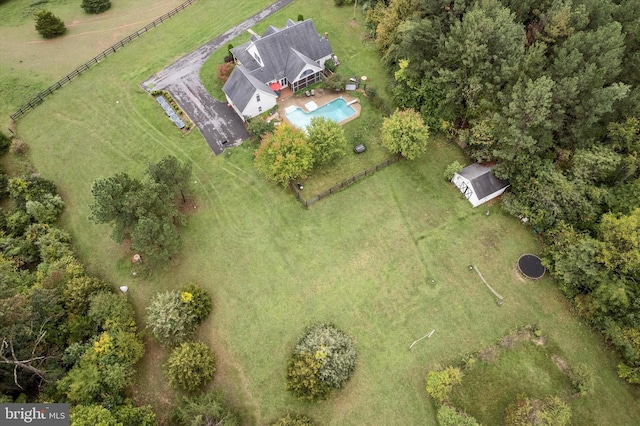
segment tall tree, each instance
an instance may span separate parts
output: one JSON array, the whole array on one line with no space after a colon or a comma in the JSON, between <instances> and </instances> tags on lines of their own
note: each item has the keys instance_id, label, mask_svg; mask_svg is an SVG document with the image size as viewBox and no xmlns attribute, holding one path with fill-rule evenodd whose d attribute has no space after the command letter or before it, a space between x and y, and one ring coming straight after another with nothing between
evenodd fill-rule
<instances>
[{"instance_id":1,"label":"tall tree","mask_svg":"<svg viewBox=\"0 0 640 426\"><path fill-rule=\"evenodd\" d=\"M382 129L382 142L385 147L394 153L400 154L408 159L416 159L426 151L427 146L429 139L429 128L424 123L421 116L413 110L409 109L404 111L396 110L392 116L383 120Z\"/></svg>"},{"instance_id":2,"label":"tall tree","mask_svg":"<svg viewBox=\"0 0 640 426\"><path fill-rule=\"evenodd\" d=\"M108 178L100 178L95 181L92 186L92 193L94 202L90 206L91 215L90 219L99 224L114 224L114 229L112 233L112 238L117 242L122 242L130 233L137 220L137 215L135 210L135 206L131 204L130 200L131 194L142 188L142 182L129 176L125 173L120 173Z\"/></svg>"},{"instance_id":3,"label":"tall tree","mask_svg":"<svg viewBox=\"0 0 640 426\"><path fill-rule=\"evenodd\" d=\"M286 186L294 179L306 177L313 167L313 152L311 146L307 143L307 138L303 131L291 126L281 125L273 133L269 133L263 136L260 146L255 153L255 165L256 169L265 175L269 180Z\"/></svg>"},{"instance_id":4,"label":"tall tree","mask_svg":"<svg viewBox=\"0 0 640 426\"><path fill-rule=\"evenodd\" d=\"M345 154L344 148L346 144L346 140L343 127L336 122L322 117L314 117L307 128L308 136L308 142L312 149L314 157L314 163L319 164L326 163L336 158Z\"/></svg>"},{"instance_id":5,"label":"tall tree","mask_svg":"<svg viewBox=\"0 0 640 426\"><path fill-rule=\"evenodd\" d=\"M494 110L498 94L508 85L515 83L520 62L524 54L525 36L522 26L513 21L515 16L506 8L494 1L478 3L467 12L461 21L454 24L439 50L435 65L436 79L441 84L445 94L445 103L455 114L468 120L482 115L487 111Z\"/></svg>"},{"instance_id":6,"label":"tall tree","mask_svg":"<svg viewBox=\"0 0 640 426\"><path fill-rule=\"evenodd\" d=\"M147 168L147 173L155 183L166 185L170 190L180 194L184 204L186 201L185 192L189 185L189 180L192 173L192 164L187 162L181 163L175 156L166 156L157 163L150 163Z\"/></svg>"}]
</instances>

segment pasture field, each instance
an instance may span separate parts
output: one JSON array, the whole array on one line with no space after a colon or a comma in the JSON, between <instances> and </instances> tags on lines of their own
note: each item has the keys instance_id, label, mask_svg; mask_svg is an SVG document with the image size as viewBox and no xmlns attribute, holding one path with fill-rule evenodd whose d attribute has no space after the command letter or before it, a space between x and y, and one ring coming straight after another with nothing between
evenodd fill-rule
<instances>
[{"instance_id":1,"label":"pasture field","mask_svg":"<svg viewBox=\"0 0 640 426\"><path fill-rule=\"evenodd\" d=\"M216 158L197 131L183 138L139 84L150 75L269 4L266 0L235 2L201 0L121 50L56 93L18 122L18 135L30 145L31 160L38 172L57 183L67 206L61 224L73 234L75 250L91 271L118 286L128 285L141 323L151 295L195 281L213 294L214 312L200 329L199 337L211 345L218 356L218 371L212 387L222 389L248 425L266 424L288 411L306 413L323 425L406 425L435 424L435 410L424 389L424 378L431 365L456 362L461 356L479 350L525 324L537 324L569 365L582 361L594 369L597 390L591 395L571 401L575 425L633 425L640 416L637 391L619 380L615 373L616 360L595 334L574 315L550 277L534 282L519 278L514 264L521 253L541 251L538 243L527 228L500 210L498 203L475 210L441 175L452 160L464 161L457 147L436 138L422 160L399 162L304 210L288 191L266 182L253 168L251 147L239 146ZM183 232L184 243L173 267L145 279L131 277L124 249L109 240L110 229L89 222L90 187L94 179L123 171L139 177L149 161L156 161L169 154L194 164L191 200L195 207ZM286 359L306 326L319 321L330 321L354 337L359 356L356 371L347 386L327 401L316 404L298 402L285 389ZM151 403L163 419L175 397L160 372L167 353L150 342L132 396L141 403ZM296 2L286 8L294 20L298 14L315 18L316 3L332 11L332 0ZM467 265L476 264L490 284L506 298L501 308L475 273ZM409 350L410 343L433 329L436 333ZM353 11L345 7L342 24L348 27ZM71 59L67 70L78 65ZM12 74L19 80L25 72Z\"/></svg>"}]
</instances>

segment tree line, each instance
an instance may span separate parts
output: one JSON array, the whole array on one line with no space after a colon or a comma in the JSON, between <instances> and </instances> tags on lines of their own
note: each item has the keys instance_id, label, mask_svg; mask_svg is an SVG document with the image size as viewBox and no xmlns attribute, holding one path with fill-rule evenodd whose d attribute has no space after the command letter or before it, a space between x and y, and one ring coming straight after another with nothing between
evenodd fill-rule
<instances>
[{"instance_id":1,"label":"tree line","mask_svg":"<svg viewBox=\"0 0 640 426\"><path fill-rule=\"evenodd\" d=\"M460 144L471 159L482 162L496 161L495 175L511 181L512 190L503 197L503 207L515 216L525 217L546 244L545 261L566 295L574 301L576 308L618 348L623 358L618 373L630 383L640 383L640 82L640 2L636 0L485 0L392 0L378 2L367 12L366 23L393 79L393 99L399 106L418 110L430 128L444 133Z\"/></svg>"}]
</instances>

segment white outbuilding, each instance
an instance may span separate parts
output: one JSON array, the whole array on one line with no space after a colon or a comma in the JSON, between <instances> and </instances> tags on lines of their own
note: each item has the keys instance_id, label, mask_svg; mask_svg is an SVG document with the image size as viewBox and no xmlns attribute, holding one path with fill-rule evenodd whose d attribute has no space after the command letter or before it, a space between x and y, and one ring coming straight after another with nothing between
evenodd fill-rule
<instances>
[{"instance_id":1,"label":"white outbuilding","mask_svg":"<svg viewBox=\"0 0 640 426\"><path fill-rule=\"evenodd\" d=\"M477 163L472 163L459 172L454 174L452 181L460 190L473 206L476 207L502 194L511 184L507 181L496 178L492 172L493 166L484 165Z\"/></svg>"}]
</instances>

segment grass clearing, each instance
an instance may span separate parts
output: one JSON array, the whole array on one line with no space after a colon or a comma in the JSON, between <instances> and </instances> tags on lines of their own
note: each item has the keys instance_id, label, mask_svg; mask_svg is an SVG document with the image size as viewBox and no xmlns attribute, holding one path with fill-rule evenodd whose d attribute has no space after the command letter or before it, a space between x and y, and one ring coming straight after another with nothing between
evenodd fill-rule
<instances>
[{"instance_id":1,"label":"grass clearing","mask_svg":"<svg viewBox=\"0 0 640 426\"><path fill-rule=\"evenodd\" d=\"M553 352L545 345L540 345L528 340L518 342L511 348L497 347L494 360L479 360L469 369L465 370L461 385L453 387L452 398L453 405L473 416L482 424L489 425L501 424L504 420L505 409L514 401L514 396L524 395L541 400L550 395L558 396L572 405L571 397L573 393L570 378L555 365L552 359Z\"/></svg>"},{"instance_id":2,"label":"grass clearing","mask_svg":"<svg viewBox=\"0 0 640 426\"><path fill-rule=\"evenodd\" d=\"M251 148L242 146L216 158L196 131L184 138L138 84L148 76L267 5L265 0L242 2L221 10L222 1L200 1L107 59L45 101L18 123L19 135L31 146L31 158L39 173L56 182L67 205L61 224L72 233L76 251L91 271L118 286L128 285L141 322L151 295L195 281L213 293L214 312L201 328L198 337L211 345L220 359L213 386L222 389L241 413L246 424L265 424L287 411L305 412L322 425L398 424L435 424L435 412L424 389L424 378L431 365L448 363L486 346L523 324L537 324L558 347L558 353L571 365L582 361L596 370L596 392L572 405L576 425L633 425L639 416L638 391L622 383L615 375L616 360L593 333L573 315L551 278L524 282L515 271L515 263L522 252L539 253L538 241L518 221L502 212L496 203L476 210L441 176L448 163L462 158L457 148L436 139L424 157L416 162L401 161L304 210L287 190L268 183L253 169ZM109 240L110 229L89 222L90 186L95 179L122 171L139 176L149 162L158 160L167 154L193 163L192 197L198 206L183 232L184 244L173 268L147 279L133 278L121 247ZM299 336L309 324L329 320L354 337L359 355L357 368L347 387L325 402L316 405L298 402L285 389L286 359ZM138 401L151 403L162 416L174 397L160 371L167 352L151 344L141 368L135 394ZM332 0L315 2L295 2L286 9L293 19L310 3L322 14L335 13ZM506 298L501 308L468 264L476 264L490 284ZM409 344L434 328L436 332L409 351ZM351 9L337 9L350 16Z\"/></svg>"}]
</instances>

